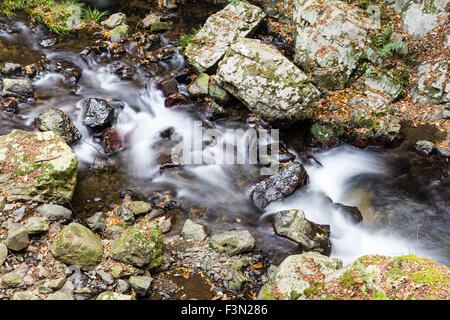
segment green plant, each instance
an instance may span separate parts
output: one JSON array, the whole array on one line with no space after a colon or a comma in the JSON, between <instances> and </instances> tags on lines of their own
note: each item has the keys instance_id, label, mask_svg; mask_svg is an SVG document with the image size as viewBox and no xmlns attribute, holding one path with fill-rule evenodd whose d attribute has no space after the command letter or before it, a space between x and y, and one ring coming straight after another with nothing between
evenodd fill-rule
<instances>
[{"instance_id":1,"label":"green plant","mask_svg":"<svg viewBox=\"0 0 450 320\"><path fill-rule=\"evenodd\" d=\"M400 41L398 42L392 43L388 43L381 48L380 53L381 56L386 57L392 54L393 53L398 53L403 50L406 49L406 45L404 42Z\"/></svg>"},{"instance_id":2,"label":"green plant","mask_svg":"<svg viewBox=\"0 0 450 320\"><path fill-rule=\"evenodd\" d=\"M107 11L101 11L96 8L92 9L90 8L86 8L88 9L82 9L82 20L87 23L94 23L98 24L108 13Z\"/></svg>"},{"instance_id":3,"label":"green plant","mask_svg":"<svg viewBox=\"0 0 450 320\"><path fill-rule=\"evenodd\" d=\"M389 25L379 31L374 37L374 42L377 49L379 49L379 54L384 58L394 53L398 53L403 50L407 48L406 44L402 41L392 42L390 40L392 33L393 35L392 25Z\"/></svg>"},{"instance_id":4,"label":"green plant","mask_svg":"<svg viewBox=\"0 0 450 320\"><path fill-rule=\"evenodd\" d=\"M196 28L192 28L190 32L187 34L183 33L182 32L181 37L177 43L177 46L183 53L190 42L191 43L193 39L201 29L202 28L198 27Z\"/></svg>"}]
</instances>

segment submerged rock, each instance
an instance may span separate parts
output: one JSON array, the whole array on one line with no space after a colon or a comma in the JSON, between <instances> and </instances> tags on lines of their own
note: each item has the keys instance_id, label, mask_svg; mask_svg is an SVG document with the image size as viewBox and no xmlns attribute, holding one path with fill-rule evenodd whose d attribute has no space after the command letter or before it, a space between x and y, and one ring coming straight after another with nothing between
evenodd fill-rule
<instances>
[{"instance_id":1,"label":"submerged rock","mask_svg":"<svg viewBox=\"0 0 450 320\"><path fill-rule=\"evenodd\" d=\"M253 186L250 194L250 198L255 206L261 210L263 210L270 202L281 200L295 192L295 190L307 184L309 178L305 169L300 163L289 163L276 174L264 180Z\"/></svg>"},{"instance_id":2,"label":"submerged rock","mask_svg":"<svg viewBox=\"0 0 450 320\"><path fill-rule=\"evenodd\" d=\"M162 261L162 234L157 223L142 220L142 221L124 230L122 235L114 241L111 247L111 257L115 260L125 263L131 264L140 267L151 268L160 265Z\"/></svg>"},{"instance_id":3,"label":"submerged rock","mask_svg":"<svg viewBox=\"0 0 450 320\"><path fill-rule=\"evenodd\" d=\"M320 225L306 219L303 211L299 210L284 210L286 211L281 211L276 214L274 220L274 228L277 234L284 236L298 243L303 250L308 251L315 251L328 256L331 252L330 229L330 225Z\"/></svg>"},{"instance_id":4,"label":"submerged rock","mask_svg":"<svg viewBox=\"0 0 450 320\"><path fill-rule=\"evenodd\" d=\"M69 265L75 265L84 270L92 270L101 261L103 254L103 247L100 241L93 232L80 224L76 223L72 223L63 228L59 234L58 239L51 244L50 249L54 257L60 261Z\"/></svg>"},{"instance_id":5,"label":"submerged rock","mask_svg":"<svg viewBox=\"0 0 450 320\"><path fill-rule=\"evenodd\" d=\"M110 125L114 119L114 108L111 107L106 100L95 98L90 98L85 100L84 104L85 112L84 119L84 123L88 126L94 129L101 129L106 127Z\"/></svg>"},{"instance_id":6,"label":"submerged rock","mask_svg":"<svg viewBox=\"0 0 450 320\"><path fill-rule=\"evenodd\" d=\"M36 126L40 131L54 131L58 133L69 145L77 143L82 137L81 133L79 131L73 124L70 118L62 111L58 109L51 108L37 116L35 120Z\"/></svg>"},{"instance_id":7,"label":"submerged rock","mask_svg":"<svg viewBox=\"0 0 450 320\"><path fill-rule=\"evenodd\" d=\"M319 100L320 93L309 81L306 75L277 50L263 43L259 40L241 38L232 44L225 57L219 64L216 80L226 90L239 99L253 112L260 115L265 119L273 123L288 124L297 121L311 118Z\"/></svg>"},{"instance_id":8,"label":"submerged rock","mask_svg":"<svg viewBox=\"0 0 450 320\"><path fill-rule=\"evenodd\" d=\"M252 250L255 244L255 240L248 230L233 230L231 231L227 231L220 233L214 235L210 237L209 242L210 246L220 252L226 252L230 256L248 252Z\"/></svg>"},{"instance_id":9,"label":"submerged rock","mask_svg":"<svg viewBox=\"0 0 450 320\"><path fill-rule=\"evenodd\" d=\"M201 29L191 41L186 48L186 54L188 61L199 73L212 71L223 56L231 44L239 37L246 37L251 35L257 28L263 20L264 16L263 10L256 6L251 5L245 1L237 1L229 4L222 10L209 17Z\"/></svg>"}]
</instances>

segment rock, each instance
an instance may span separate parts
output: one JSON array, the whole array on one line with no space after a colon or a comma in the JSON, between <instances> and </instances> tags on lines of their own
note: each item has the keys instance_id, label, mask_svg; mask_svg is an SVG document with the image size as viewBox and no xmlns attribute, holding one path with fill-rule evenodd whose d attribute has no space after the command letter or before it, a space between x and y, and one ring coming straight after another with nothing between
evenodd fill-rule
<instances>
[{"instance_id":1,"label":"rock","mask_svg":"<svg viewBox=\"0 0 450 320\"><path fill-rule=\"evenodd\" d=\"M106 284L110 285L114 283L114 279L112 275L102 270L98 270L97 273Z\"/></svg>"},{"instance_id":2,"label":"rock","mask_svg":"<svg viewBox=\"0 0 450 320\"><path fill-rule=\"evenodd\" d=\"M175 93L177 94L172 94L166 98L164 104L167 108L175 106L180 106L191 105L192 103L189 98L185 95L181 93Z\"/></svg>"},{"instance_id":3,"label":"rock","mask_svg":"<svg viewBox=\"0 0 450 320\"><path fill-rule=\"evenodd\" d=\"M55 45L56 41L56 39L50 38L49 39L45 39L43 40L39 43L41 47L45 48L49 48Z\"/></svg>"},{"instance_id":4,"label":"rock","mask_svg":"<svg viewBox=\"0 0 450 320\"><path fill-rule=\"evenodd\" d=\"M104 128L110 125L114 119L114 109L108 104L106 100L95 98L90 98L85 100L84 105L85 112L84 115L84 123L88 126L96 130Z\"/></svg>"},{"instance_id":5,"label":"rock","mask_svg":"<svg viewBox=\"0 0 450 320\"><path fill-rule=\"evenodd\" d=\"M27 78L15 79L4 78L6 79L3 79L3 87L2 96L7 97L11 96L13 97L20 98L24 98L28 97L33 96L33 90L31 81Z\"/></svg>"},{"instance_id":6,"label":"rock","mask_svg":"<svg viewBox=\"0 0 450 320\"><path fill-rule=\"evenodd\" d=\"M126 15L123 13L119 12L111 15L105 20L101 22L101 25L107 28L112 29L113 29L122 24L126 24Z\"/></svg>"},{"instance_id":7,"label":"rock","mask_svg":"<svg viewBox=\"0 0 450 320\"><path fill-rule=\"evenodd\" d=\"M2 243L0 243L0 268L6 260L8 255L8 250L6 246Z\"/></svg>"},{"instance_id":8,"label":"rock","mask_svg":"<svg viewBox=\"0 0 450 320\"><path fill-rule=\"evenodd\" d=\"M204 117L208 120L212 121L220 119L227 118L228 114L225 109L218 104L214 101L210 101L202 106L201 110Z\"/></svg>"},{"instance_id":9,"label":"rock","mask_svg":"<svg viewBox=\"0 0 450 320\"><path fill-rule=\"evenodd\" d=\"M162 0L160 3L161 7L171 10L179 8L178 7L176 3L178 1L174 0Z\"/></svg>"},{"instance_id":10,"label":"rock","mask_svg":"<svg viewBox=\"0 0 450 320\"><path fill-rule=\"evenodd\" d=\"M208 92L209 90L209 94L213 99L222 104L226 104L227 103L229 99L229 95L226 90L225 90L221 87L217 85L209 85Z\"/></svg>"},{"instance_id":11,"label":"rock","mask_svg":"<svg viewBox=\"0 0 450 320\"><path fill-rule=\"evenodd\" d=\"M118 292L122 294L128 292L130 286L127 281L120 279L118 279L117 282L117 286Z\"/></svg>"},{"instance_id":12,"label":"rock","mask_svg":"<svg viewBox=\"0 0 450 320\"><path fill-rule=\"evenodd\" d=\"M210 77L209 75L204 73L200 73L196 79L188 86L188 90L191 95L195 97L202 97L208 95L209 91L209 83Z\"/></svg>"},{"instance_id":13,"label":"rock","mask_svg":"<svg viewBox=\"0 0 450 320\"><path fill-rule=\"evenodd\" d=\"M135 219L134 213L131 210L128 206L128 205L123 203L119 208L118 211L118 216L122 218L123 219L125 223L130 223L130 224L134 223Z\"/></svg>"},{"instance_id":14,"label":"rock","mask_svg":"<svg viewBox=\"0 0 450 320\"><path fill-rule=\"evenodd\" d=\"M64 78L64 84L65 84L71 87L75 87L77 83L81 76L82 71L79 67L75 65L72 61L68 60L60 60L50 65L50 71L53 72L61 74Z\"/></svg>"},{"instance_id":15,"label":"rock","mask_svg":"<svg viewBox=\"0 0 450 320\"><path fill-rule=\"evenodd\" d=\"M17 222L21 221L24 216L26 212L25 211L25 207L22 206L16 209L12 212L13 220L13 221L17 223Z\"/></svg>"},{"instance_id":16,"label":"rock","mask_svg":"<svg viewBox=\"0 0 450 320\"><path fill-rule=\"evenodd\" d=\"M110 154L118 152L124 149L125 147L120 136L119 132L116 130L111 130L107 132L106 132L104 136L104 149L107 154Z\"/></svg>"},{"instance_id":17,"label":"rock","mask_svg":"<svg viewBox=\"0 0 450 320\"><path fill-rule=\"evenodd\" d=\"M101 293L97 298L96 300L134 300L134 298L130 295L121 294L116 292L109 292L108 291Z\"/></svg>"},{"instance_id":18,"label":"rock","mask_svg":"<svg viewBox=\"0 0 450 320\"><path fill-rule=\"evenodd\" d=\"M403 90L403 85L398 82L393 80L396 75L392 71L385 72L380 75L371 67L369 67L366 72L364 76L364 82L366 89L364 93L372 99L377 98L380 100L379 105L380 106L387 104L394 101L400 95ZM377 105L373 106L377 108Z\"/></svg>"},{"instance_id":19,"label":"rock","mask_svg":"<svg viewBox=\"0 0 450 320\"><path fill-rule=\"evenodd\" d=\"M66 277L64 276L63 276L56 279L49 281L48 280L45 284L45 288L46 287L52 290L58 290L62 288L66 281Z\"/></svg>"},{"instance_id":20,"label":"rock","mask_svg":"<svg viewBox=\"0 0 450 320\"><path fill-rule=\"evenodd\" d=\"M40 300L36 294L32 292L26 291L18 291L20 292L15 292L13 296L13 300Z\"/></svg>"},{"instance_id":21,"label":"rock","mask_svg":"<svg viewBox=\"0 0 450 320\"><path fill-rule=\"evenodd\" d=\"M306 171L303 166L299 163L294 162L286 165L280 172L260 182L251 188L250 198L255 206L261 210L263 210L270 202L281 200L295 192L295 190L307 184L309 179Z\"/></svg>"},{"instance_id":22,"label":"rock","mask_svg":"<svg viewBox=\"0 0 450 320\"><path fill-rule=\"evenodd\" d=\"M331 252L330 229L330 225L318 225L306 219L303 211L299 210L284 210L286 211L281 211L276 214L274 220L274 228L277 234L288 238L298 243L303 250L308 251L315 251L328 256Z\"/></svg>"},{"instance_id":23,"label":"rock","mask_svg":"<svg viewBox=\"0 0 450 320\"><path fill-rule=\"evenodd\" d=\"M203 241L208 235L206 231L206 227L203 225L195 223L191 220L187 219L184 224L181 234L181 235L185 237L190 238L201 241Z\"/></svg>"},{"instance_id":24,"label":"rock","mask_svg":"<svg viewBox=\"0 0 450 320\"><path fill-rule=\"evenodd\" d=\"M159 228L160 228L162 233L164 234L169 232L171 230L172 226L171 218L162 217L159 221L158 224Z\"/></svg>"},{"instance_id":25,"label":"rock","mask_svg":"<svg viewBox=\"0 0 450 320\"><path fill-rule=\"evenodd\" d=\"M255 244L255 240L248 230L234 230L230 231L227 231L211 236L209 240L209 243L211 247L220 252L226 252L230 256L248 252L252 250Z\"/></svg>"},{"instance_id":26,"label":"rock","mask_svg":"<svg viewBox=\"0 0 450 320\"><path fill-rule=\"evenodd\" d=\"M19 130L13 130L9 135L0 136L0 183L8 195L10 201L24 200L28 201L43 202L51 200L57 203L66 203L71 200L75 188L78 165L78 161L74 152L58 134L52 131L31 133Z\"/></svg>"},{"instance_id":27,"label":"rock","mask_svg":"<svg viewBox=\"0 0 450 320\"><path fill-rule=\"evenodd\" d=\"M114 241L111 247L111 257L117 261L134 265L138 267L151 268L160 265L162 261L162 235L157 223L142 220L142 221L126 229L121 236Z\"/></svg>"},{"instance_id":28,"label":"rock","mask_svg":"<svg viewBox=\"0 0 450 320\"><path fill-rule=\"evenodd\" d=\"M129 31L129 29L128 25L124 24L121 24L113 29L111 32L110 36L111 42L116 43L120 42L125 39Z\"/></svg>"},{"instance_id":29,"label":"rock","mask_svg":"<svg viewBox=\"0 0 450 320\"><path fill-rule=\"evenodd\" d=\"M187 46L185 51L188 61L194 68L199 73L205 72L209 73L214 69L232 43L239 37L250 37L264 19L264 13L260 8L252 5L244 1L238 1L227 5L224 9L216 13L209 17L201 29Z\"/></svg>"},{"instance_id":30,"label":"rock","mask_svg":"<svg viewBox=\"0 0 450 320\"><path fill-rule=\"evenodd\" d=\"M18 99L14 98L10 98L6 100L1 102L0 104L4 111L11 114L17 114L19 111L19 103Z\"/></svg>"},{"instance_id":31,"label":"rock","mask_svg":"<svg viewBox=\"0 0 450 320\"><path fill-rule=\"evenodd\" d=\"M7 62L2 66L1 71L2 74L9 76L13 75L20 71L22 65L18 64Z\"/></svg>"},{"instance_id":32,"label":"rock","mask_svg":"<svg viewBox=\"0 0 450 320\"><path fill-rule=\"evenodd\" d=\"M326 276L342 268L343 264L341 260L334 258L329 258L316 252L308 252L298 255L292 255L286 258L280 265L277 272L263 288L259 291L258 299L266 300L281 299L288 299L295 300L302 296L304 292L310 285L310 278L320 276Z\"/></svg>"},{"instance_id":33,"label":"rock","mask_svg":"<svg viewBox=\"0 0 450 320\"><path fill-rule=\"evenodd\" d=\"M247 280L243 274L242 272L236 270L232 270L232 275L233 277L231 282L230 280L229 289L230 289L234 291L238 291L239 290L243 287Z\"/></svg>"},{"instance_id":34,"label":"rock","mask_svg":"<svg viewBox=\"0 0 450 320\"><path fill-rule=\"evenodd\" d=\"M366 17L363 11L342 1L334 0L327 1L315 0L295 0L293 17L296 28L295 49L294 61L305 70L312 73L319 86L332 90L343 89L347 84L351 76L359 67L367 47L366 40L369 36L369 32L377 28L370 18Z\"/></svg>"},{"instance_id":35,"label":"rock","mask_svg":"<svg viewBox=\"0 0 450 320\"><path fill-rule=\"evenodd\" d=\"M82 136L78 129L74 126L70 118L62 111L58 109L51 108L37 116L35 120L36 127L41 131L54 131L58 133L69 145L74 144L80 140Z\"/></svg>"},{"instance_id":36,"label":"rock","mask_svg":"<svg viewBox=\"0 0 450 320\"><path fill-rule=\"evenodd\" d=\"M39 207L38 206L37 212L43 217L47 218L52 221L56 220L65 219L71 219L72 217L72 211L60 205L50 204L45 204Z\"/></svg>"},{"instance_id":37,"label":"rock","mask_svg":"<svg viewBox=\"0 0 450 320\"><path fill-rule=\"evenodd\" d=\"M26 228L29 235L36 235L44 233L48 231L49 229L50 222L48 218L44 217L29 217L27 221Z\"/></svg>"},{"instance_id":38,"label":"rock","mask_svg":"<svg viewBox=\"0 0 450 320\"><path fill-rule=\"evenodd\" d=\"M60 261L69 265L74 265L79 267L84 270L91 270L101 261L103 254L103 247L100 241L93 232L80 224L76 223L72 223L63 228L59 234L59 238L51 244L50 249L54 257Z\"/></svg>"},{"instance_id":39,"label":"rock","mask_svg":"<svg viewBox=\"0 0 450 320\"><path fill-rule=\"evenodd\" d=\"M361 213L357 207L348 206L338 203L334 203L333 206L341 211L346 216L353 220L356 223L360 223L362 220L363 222L363 217Z\"/></svg>"},{"instance_id":40,"label":"rock","mask_svg":"<svg viewBox=\"0 0 450 320\"><path fill-rule=\"evenodd\" d=\"M9 228L6 240L6 246L11 250L16 251L20 251L28 247L29 241L28 233L26 229L23 225L17 224L12 224Z\"/></svg>"},{"instance_id":41,"label":"rock","mask_svg":"<svg viewBox=\"0 0 450 320\"><path fill-rule=\"evenodd\" d=\"M97 212L92 216L86 219L86 223L90 228L91 230L96 231L100 231L105 230L107 226L106 227L105 218L105 214L102 212Z\"/></svg>"},{"instance_id":42,"label":"rock","mask_svg":"<svg viewBox=\"0 0 450 320\"><path fill-rule=\"evenodd\" d=\"M133 201L128 204L128 208L131 210L134 215L138 215L143 214L150 212L152 208L150 204L146 202L142 201Z\"/></svg>"},{"instance_id":43,"label":"rock","mask_svg":"<svg viewBox=\"0 0 450 320\"><path fill-rule=\"evenodd\" d=\"M410 91L413 96L413 102L416 103L425 105L432 104L430 105L450 103L450 83L447 76L449 68L449 64L448 59L439 58L432 63L428 62L424 62L417 67L415 71L418 77L417 82L414 83Z\"/></svg>"},{"instance_id":44,"label":"rock","mask_svg":"<svg viewBox=\"0 0 450 320\"><path fill-rule=\"evenodd\" d=\"M74 298L73 296L66 293L60 292L55 292L55 293L48 295L46 299L44 300L74 300Z\"/></svg>"},{"instance_id":45,"label":"rock","mask_svg":"<svg viewBox=\"0 0 450 320\"><path fill-rule=\"evenodd\" d=\"M146 15L144 19L140 21L142 22L140 23L145 27L143 28L148 28L157 23L161 22L161 17L156 13L151 13L147 15Z\"/></svg>"},{"instance_id":46,"label":"rock","mask_svg":"<svg viewBox=\"0 0 450 320\"><path fill-rule=\"evenodd\" d=\"M153 24L150 29L153 32L163 32L168 30L169 28L169 24L166 22L159 22L154 24Z\"/></svg>"},{"instance_id":47,"label":"rock","mask_svg":"<svg viewBox=\"0 0 450 320\"><path fill-rule=\"evenodd\" d=\"M276 124L289 124L296 121L311 118L319 100L320 93L309 81L306 75L277 50L257 40L241 38L232 44L225 57L219 64L216 77L216 82L240 100L253 112L260 115L265 119Z\"/></svg>"},{"instance_id":48,"label":"rock","mask_svg":"<svg viewBox=\"0 0 450 320\"><path fill-rule=\"evenodd\" d=\"M416 150L423 154L427 156L431 154L434 150L435 148L434 143L431 142L426 140L419 140L421 141L417 141L415 145Z\"/></svg>"},{"instance_id":49,"label":"rock","mask_svg":"<svg viewBox=\"0 0 450 320\"><path fill-rule=\"evenodd\" d=\"M3 211L4 207L5 209L6 201L6 197L4 196L0 196L0 212Z\"/></svg>"},{"instance_id":50,"label":"rock","mask_svg":"<svg viewBox=\"0 0 450 320\"><path fill-rule=\"evenodd\" d=\"M23 270L19 269L16 269L16 270L6 273L2 276L2 286L5 287L14 288L21 287L23 284L23 280L24 274Z\"/></svg>"},{"instance_id":51,"label":"rock","mask_svg":"<svg viewBox=\"0 0 450 320\"><path fill-rule=\"evenodd\" d=\"M178 86L177 82L175 78L166 78L156 83L156 88L162 91L164 96L167 97L173 94L175 94L179 92Z\"/></svg>"},{"instance_id":52,"label":"rock","mask_svg":"<svg viewBox=\"0 0 450 320\"><path fill-rule=\"evenodd\" d=\"M133 289L136 293L137 295L141 296L145 296L147 293L150 287L153 280L154 279L148 276L131 276L129 279L130 284Z\"/></svg>"}]
</instances>

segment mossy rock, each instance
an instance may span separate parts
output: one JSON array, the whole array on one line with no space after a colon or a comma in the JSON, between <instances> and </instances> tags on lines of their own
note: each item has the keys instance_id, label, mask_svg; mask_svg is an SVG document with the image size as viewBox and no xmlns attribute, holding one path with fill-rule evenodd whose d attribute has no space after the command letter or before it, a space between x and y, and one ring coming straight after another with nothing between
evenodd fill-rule
<instances>
[{"instance_id":1,"label":"mossy rock","mask_svg":"<svg viewBox=\"0 0 450 320\"><path fill-rule=\"evenodd\" d=\"M55 258L64 263L70 265L75 265L84 270L91 270L101 262L103 254L103 247L100 241L91 230L77 223L72 223L62 229L57 240L51 244L50 249Z\"/></svg>"}]
</instances>

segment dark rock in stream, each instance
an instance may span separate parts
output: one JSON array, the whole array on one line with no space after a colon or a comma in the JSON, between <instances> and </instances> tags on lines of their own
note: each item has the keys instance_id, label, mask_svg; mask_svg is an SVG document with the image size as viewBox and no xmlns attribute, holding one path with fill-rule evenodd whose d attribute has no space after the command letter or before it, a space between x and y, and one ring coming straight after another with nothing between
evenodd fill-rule
<instances>
[{"instance_id":1,"label":"dark rock in stream","mask_svg":"<svg viewBox=\"0 0 450 320\"><path fill-rule=\"evenodd\" d=\"M108 104L106 100L95 98L90 98L84 101L85 114L84 123L95 130L101 129L106 127L110 125L114 119L114 109Z\"/></svg>"},{"instance_id":2,"label":"dark rock in stream","mask_svg":"<svg viewBox=\"0 0 450 320\"><path fill-rule=\"evenodd\" d=\"M307 173L303 166L299 163L295 163L288 164L276 174L260 182L253 187L251 191L250 198L255 206L261 210L263 210L270 202L281 200L295 192L295 190L307 184L309 178Z\"/></svg>"},{"instance_id":3,"label":"dark rock in stream","mask_svg":"<svg viewBox=\"0 0 450 320\"><path fill-rule=\"evenodd\" d=\"M173 78L166 78L156 82L156 88L162 91L165 97L176 94L179 92L177 81Z\"/></svg>"},{"instance_id":4,"label":"dark rock in stream","mask_svg":"<svg viewBox=\"0 0 450 320\"><path fill-rule=\"evenodd\" d=\"M62 111L58 109L51 108L36 117L35 122L37 128L41 131L54 131L60 134L60 135L69 145L77 143L82 137L81 133L79 131L72 123L71 119Z\"/></svg>"},{"instance_id":5,"label":"dark rock in stream","mask_svg":"<svg viewBox=\"0 0 450 320\"><path fill-rule=\"evenodd\" d=\"M54 64L50 64L50 71L53 72L61 74L64 78L64 83L70 87L74 87L77 83L81 76L82 71L73 62L66 60L60 60L62 61L58 61Z\"/></svg>"},{"instance_id":6,"label":"dark rock in stream","mask_svg":"<svg viewBox=\"0 0 450 320\"><path fill-rule=\"evenodd\" d=\"M172 94L166 98L164 103L166 108L170 107L177 106L183 106L192 104L192 102L188 97L181 93L174 93L176 94Z\"/></svg>"},{"instance_id":7,"label":"dark rock in stream","mask_svg":"<svg viewBox=\"0 0 450 320\"><path fill-rule=\"evenodd\" d=\"M328 256L331 252L330 229L330 225L320 225L306 219L303 211L299 210L284 210L286 211L281 211L276 214L274 220L274 228L277 234L288 238L299 244L301 248L307 251L316 251Z\"/></svg>"}]
</instances>

